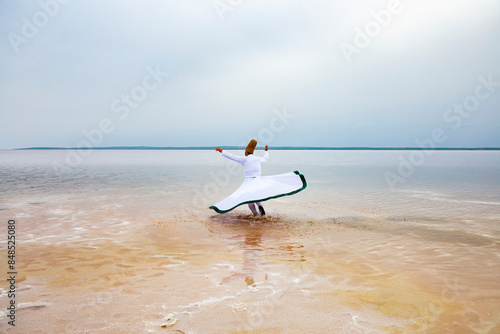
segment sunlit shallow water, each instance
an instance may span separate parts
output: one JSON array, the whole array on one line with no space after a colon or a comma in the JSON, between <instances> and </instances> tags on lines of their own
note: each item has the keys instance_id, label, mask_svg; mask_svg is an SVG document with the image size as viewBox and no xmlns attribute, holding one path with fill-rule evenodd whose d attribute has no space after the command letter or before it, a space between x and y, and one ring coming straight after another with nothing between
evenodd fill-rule
<instances>
[{"instance_id":1,"label":"sunlit shallow water","mask_svg":"<svg viewBox=\"0 0 500 334\"><path fill-rule=\"evenodd\" d=\"M298 170L306 176L308 188L299 194L265 202L267 218L251 218L245 206L220 216L207 208L231 193L242 180L242 170L232 169L230 163L213 151L94 151L77 165L62 171L68 151L0 151L0 213L4 220L15 219L17 223L19 272L19 328L48 331L143 332L165 330L201 333L239 332L292 333L314 332L361 333L495 333L499 331L500 287L500 194L500 152L434 152L408 176L391 188L387 178L388 173L401 176L398 171L401 159L408 159L409 151L271 151L271 159L262 169L265 175ZM3 309L8 303L4 285L0 305ZM1 330L13 331L3 317L0 321ZM4 253L7 242L0 240Z\"/></svg>"}]
</instances>

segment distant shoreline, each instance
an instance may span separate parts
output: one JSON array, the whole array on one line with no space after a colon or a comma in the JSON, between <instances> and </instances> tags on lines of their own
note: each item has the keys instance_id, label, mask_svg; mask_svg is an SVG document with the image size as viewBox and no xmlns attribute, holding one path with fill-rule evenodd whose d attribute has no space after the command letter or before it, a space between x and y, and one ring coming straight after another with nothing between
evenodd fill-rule
<instances>
[{"instance_id":1,"label":"distant shoreline","mask_svg":"<svg viewBox=\"0 0 500 334\"><path fill-rule=\"evenodd\" d=\"M498 147L482 147L468 148L464 147L456 148L439 147L435 148L405 147L306 147L284 146L279 146L270 148L273 150L500 150ZM88 150L86 149L93 150L214 150L217 146L203 147L161 147L139 146L118 146L114 147L75 148L53 147L40 147L18 148L11 150ZM243 146L222 146L220 147L226 150L242 150L246 148ZM262 147L258 147L258 149L265 149Z\"/></svg>"}]
</instances>

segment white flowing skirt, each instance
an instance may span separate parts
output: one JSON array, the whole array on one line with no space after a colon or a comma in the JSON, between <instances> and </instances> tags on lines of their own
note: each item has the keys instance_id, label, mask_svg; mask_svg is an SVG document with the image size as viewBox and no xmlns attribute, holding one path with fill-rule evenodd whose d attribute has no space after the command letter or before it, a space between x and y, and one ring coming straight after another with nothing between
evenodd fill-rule
<instances>
[{"instance_id":1,"label":"white flowing skirt","mask_svg":"<svg viewBox=\"0 0 500 334\"><path fill-rule=\"evenodd\" d=\"M226 213L241 205L250 203L267 201L267 200L297 193L308 187L304 176L297 171L283 174L267 176L261 176L253 178L246 178L239 188L229 196L218 203L210 207L212 209L219 213Z\"/></svg>"}]
</instances>

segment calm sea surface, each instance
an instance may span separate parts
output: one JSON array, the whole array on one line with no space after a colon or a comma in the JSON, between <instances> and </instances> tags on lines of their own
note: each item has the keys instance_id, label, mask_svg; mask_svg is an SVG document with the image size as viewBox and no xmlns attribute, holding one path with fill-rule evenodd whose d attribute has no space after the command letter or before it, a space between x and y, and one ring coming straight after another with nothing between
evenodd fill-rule
<instances>
[{"instance_id":1,"label":"calm sea surface","mask_svg":"<svg viewBox=\"0 0 500 334\"><path fill-rule=\"evenodd\" d=\"M265 206L269 215L276 214L318 221L347 220L368 214L381 219L403 221L394 227L417 226L431 226L443 231L462 231L476 235L500 239L500 151L435 151L428 155L415 151L271 151L268 163L263 165L263 176L298 170L305 175L309 187L299 194L268 201ZM36 217L37 213L49 216L54 210L76 212L89 216L106 213L126 214L145 219L153 219L189 211L206 218L215 213L207 208L232 193L243 180L241 167L214 151L172 150L155 151L147 150L110 150L94 151L78 160L66 150L20 150L16 151L0 151L0 212L9 217ZM245 206L240 206L234 213L250 213ZM423 160L416 160L417 156L411 156L412 152L418 153ZM418 165L412 165L407 161L418 161Z\"/></svg>"},{"instance_id":2,"label":"calm sea surface","mask_svg":"<svg viewBox=\"0 0 500 334\"><path fill-rule=\"evenodd\" d=\"M263 166L263 176L299 170L306 178L308 187L300 193L264 202L268 217L261 219L249 218L250 211L245 205L221 216L208 208L233 192L243 180L242 168L213 151L199 150L97 150L84 157L73 156L66 150L0 150L0 216L4 222L15 219L20 252L19 263L24 301L49 303L45 309L26 311L32 321L22 323L26 332L49 323L52 332L113 328L126 333L132 328L138 332L154 331L161 327L154 320L144 325L142 318L168 310L178 319L178 329L207 333L217 333L236 328L246 329L287 328L291 323L304 332L372 333L445 333L497 333L500 328L500 288L500 151L494 151L391 151L270 151L269 162ZM105 308L88 309L90 314L73 319L80 305L96 293L109 293ZM60 294L80 294L81 301L67 302ZM7 302L4 286L0 306L5 307ZM268 301L272 307L262 310L262 301ZM253 314L260 314L263 320L256 323ZM95 317L100 317L102 325L94 324ZM305 311L310 322L301 321ZM5 252L6 239L0 245Z\"/></svg>"},{"instance_id":3,"label":"calm sea surface","mask_svg":"<svg viewBox=\"0 0 500 334\"><path fill-rule=\"evenodd\" d=\"M390 215L410 217L416 216L500 219L500 151L436 151L429 155L418 152L425 159L418 166L409 164L411 151L271 151L268 163L263 166L263 175L277 174L297 170L304 174L308 183L307 189L300 194L280 200L289 203L321 203L326 206L340 204L352 207L387 211ZM121 203L144 213L156 208L185 206L203 210L230 194L243 181L242 168L214 151L120 151L94 151L79 160L69 157L69 151L30 150L26 151L0 151L0 209L22 211L34 203L69 202L76 201L90 206L106 201ZM267 204L273 208L272 201Z\"/></svg>"}]
</instances>

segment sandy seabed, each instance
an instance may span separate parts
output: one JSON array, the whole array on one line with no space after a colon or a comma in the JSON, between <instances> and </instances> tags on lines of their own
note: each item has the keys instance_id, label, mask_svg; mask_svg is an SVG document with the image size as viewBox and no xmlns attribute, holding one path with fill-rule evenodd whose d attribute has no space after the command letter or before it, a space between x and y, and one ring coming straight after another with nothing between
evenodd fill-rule
<instances>
[{"instance_id":1,"label":"sandy seabed","mask_svg":"<svg viewBox=\"0 0 500 334\"><path fill-rule=\"evenodd\" d=\"M5 312L9 302L7 281L0 283L0 331L8 333L437 333L500 333L500 244L497 237L434 228L432 219L424 223L403 217L391 217L381 212L367 209L354 211L349 208L328 208L329 215L315 215L332 218L312 219L303 211L318 212L325 205L309 203L306 208L276 201L265 218L252 218L244 207L223 215L204 210L183 208L150 214L159 218L144 218L131 212L109 210L87 216L84 210L60 209L37 211L34 204L31 212L16 217L17 236L16 327L9 326ZM6 261L2 261L2 272L8 272ZM2 242L0 251L5 254L6 243Z\"/></svg>"}]
</instances>

